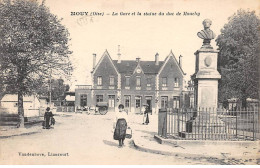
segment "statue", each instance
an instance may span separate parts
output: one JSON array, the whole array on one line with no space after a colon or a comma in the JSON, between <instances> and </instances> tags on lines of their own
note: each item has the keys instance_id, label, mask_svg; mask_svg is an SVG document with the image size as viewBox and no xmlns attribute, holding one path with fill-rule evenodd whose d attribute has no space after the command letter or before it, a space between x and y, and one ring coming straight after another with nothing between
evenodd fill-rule
<instances>
[{"instance_id":1,"label":"statue","mask_svg":"<svg viewBox=\"0 0 260 168\"><path fill-rule=\"evenodd\" d=\"M212 21L208 19L205 19L203 22L204 30L201 30L201 31L197 33L197 36L202 39L203 39L203 46L207 47L211 47L210 42L211 40L215 38L215 34L214 33L210 28L210 27L212 23Z\"/></svg>"}]
</instances>

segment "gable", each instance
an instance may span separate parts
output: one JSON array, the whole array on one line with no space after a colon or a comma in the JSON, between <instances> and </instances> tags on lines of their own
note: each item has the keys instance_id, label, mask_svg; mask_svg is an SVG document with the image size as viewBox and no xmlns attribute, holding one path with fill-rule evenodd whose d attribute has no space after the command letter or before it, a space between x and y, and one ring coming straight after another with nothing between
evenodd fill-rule
<instances>
[{"instance_id":1,"label":"gable","mask_svg":"<svg viewBox=\"0 0 260 168\"><path fill-rule=\"evenodd\" d=\"M160 73L159 76L167 76L171 77L178 76L183 76L182 72L179 69L173 57L170 57L168 61L166 62L164 67Z\"/></svg>"},{"instance_id":2,"label":"gable","mask_svg":"<svg viewBox=\"0 0 260 168\"><path fill-rule=\"evenodd\" d=\"M142 67L140 66L140 62L139 65L138 63L134 71L134 75L135 73L138 74L144 74ZM137 72L138 71L140 72Z\"/></svg>"},{"instance_id":3,"label":"gable","mask_svg":"<svg viewBox=\"0 0 260 168\"><path fill-rule=\"evenodd\" d=\"M108 50L106 50L100 59L98 63L93 71L94 76L96 72L100 70L100 71L105 72L107 68L108 69L111 71L111 69L114 70L115 73L118 74L119 74L117 69L114 64L114 63L111 58L108 52L106 51Z\"/></svg>"},{"instance_id":4,"label":"gable","mask_svg":"<svg viewBox=\"0 0 260 168\"><path fill-rule=\"evenodd\" d=\"M160 75L164 69L167 69L165 68L169 69L169 65L173 71L174 69L175 74L176 72L181 74L182 76L185 75L185 74L182 69L179 65L179 64L172 52L171 50L171 52L167 57L164 62L164 63L159 71L158 75Z\"/></svg>"}]
</instances>

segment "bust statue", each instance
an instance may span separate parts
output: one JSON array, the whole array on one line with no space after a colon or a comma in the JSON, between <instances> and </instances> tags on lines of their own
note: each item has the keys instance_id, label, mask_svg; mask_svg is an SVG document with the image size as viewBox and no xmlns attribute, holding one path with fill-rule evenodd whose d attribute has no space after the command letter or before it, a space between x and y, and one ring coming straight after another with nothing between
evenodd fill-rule
<instances>
[{"instance_id":1,"label":"bust statue","mask_svg":"<svg viewBox=\"0 0 260 168\"><path fill-rule=\"evenodd\" d=\"M215 34L214 33L210 28L210 27L212 23L212 21L208 19L205 19L202 24L203 24L204 28L204 30L202 30L199 32L197 34L198 37L204 40L203 42L203 46L209 46L210 48L210 41L215 38Z\"/></svg>"}]
</instances>

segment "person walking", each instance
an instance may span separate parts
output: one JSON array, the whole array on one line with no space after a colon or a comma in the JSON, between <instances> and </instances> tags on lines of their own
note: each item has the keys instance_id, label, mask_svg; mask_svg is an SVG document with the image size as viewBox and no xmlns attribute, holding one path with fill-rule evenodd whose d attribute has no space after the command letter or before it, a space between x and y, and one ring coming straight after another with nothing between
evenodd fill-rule
<instances>
[{"instance_id":1,"label":"person walking","mask_svg":"<svg viewBox=\"0 0 260 168\"><path fill-rule=\"evenodd\" d=\"M44 115L44 124L43 129L46 129L44 128L49 129L50 129L50 119L54 116L52 112L50 111L50 107L48 107L47 106L46 111Z\"/></svg>"},{"instance_id":2,"label":"person walking","mask_svg":"<svg viewBox=\"0 0 260 168\"><path fill-rule=\"evenodd\" d=\"M143 123L142 124L146 123L145 122L145 118L146 116L145 111L146 107L145 106L147 105L143 105L141 109L141 112L143 116Z\"/></svg>"},{"instance_id":3,"label":"person walking","mask_svg":"<svg viewBox=\"0 0 260 168\"><path fill-rule=\"evenodd\" d=\"M121 103L118 107L118 112L117 110L113 126L114 128L114 139L119 141L119 147L122 147L124 145L124 141L125 139L127 126L128 118L126 111L124 109L124 105L122 104Z\"/></svg>"},{"instance_id":4,"label":"person walking","mask_svg":"<svg viewBox=\"0 0 260 168\"><path fill-rule=\"evenodd\" d=\"M149 116L148 111L149 113L148 104L145 108L144 116L145 115L146 116L145 123L147 126L149 123Z\"/></svg>"}]
</instances>

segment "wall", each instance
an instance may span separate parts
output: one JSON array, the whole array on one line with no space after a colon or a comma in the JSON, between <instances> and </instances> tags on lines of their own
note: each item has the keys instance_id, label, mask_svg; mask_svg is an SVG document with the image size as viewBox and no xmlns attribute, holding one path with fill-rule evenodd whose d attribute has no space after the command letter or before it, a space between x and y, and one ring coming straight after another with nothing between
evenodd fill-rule
<instances>
[{"instance_id":1,"label":"wall","mask_svg":"<svg viewBox=\"0 0 260 168\"><path fill-rule=\"evenodd\" d=\"M97 78L98 76L102 76L102 84L101 88L104 89L109 89L110 85L110 81L109 78L110 76L114 76L114 85L113 85L115 89L117 89L118 75L115 69L108 56L104 56L103 60L102 61L99 65L95 71L95 73L93 75L94 82L93 84L93 88L95 89L99 88L97 86Z\"/></svg>"}]
</instances>

